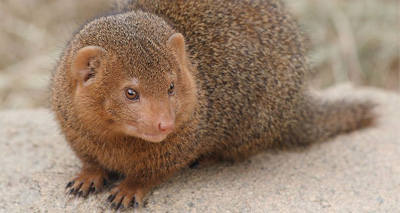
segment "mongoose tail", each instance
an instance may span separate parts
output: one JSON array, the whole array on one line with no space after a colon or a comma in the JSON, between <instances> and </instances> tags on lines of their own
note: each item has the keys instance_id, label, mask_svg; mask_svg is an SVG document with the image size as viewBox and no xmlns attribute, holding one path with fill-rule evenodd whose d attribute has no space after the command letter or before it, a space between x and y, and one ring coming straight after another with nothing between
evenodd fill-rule
<instances>
[{"instance_id":1,"label":"mongoose tail","mask_svg":"<svg viewBox=\"0 0 400 213\"><path fill-rule=\"evenodd\" d=\"M324 141L324 140L342 133L347 133L362 128L370 126L374 123L375 116L372 110L375 106L374 102L364 101L360 101L344 99L338 100L327 100L323 101L316 97L310 97L304 111L299 115L302 122L292 126L292 131L295 135L288 134L287 136L283 136L285 142L289 143L289 145L308 145L312 143Z\"/></svg>"}]
</instances>

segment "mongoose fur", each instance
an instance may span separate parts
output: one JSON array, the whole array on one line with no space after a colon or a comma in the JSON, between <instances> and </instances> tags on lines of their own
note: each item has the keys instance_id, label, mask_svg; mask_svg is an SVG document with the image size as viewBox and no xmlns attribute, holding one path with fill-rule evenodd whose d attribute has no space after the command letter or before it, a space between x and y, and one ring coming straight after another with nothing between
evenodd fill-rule
<instances>
[{"instance_id":1,"label":"mongoose fur","mask_svg":"<svg viewBox=\"0 0 400 213\"><path fill-rule=\"evenodd\" d=\"M310 70L306 57L306 42L298 27L279 0L176 0L116 0L113 12L90 21L77 32L67 45L53 75L51 87L53 109L67 140L83 164L81 172L67 185L71 193L83 196L100 191L110 172L122 174L125 178L112 190L108 199L114 209L122 209L132 205L141 205L143 198L151 188L180 170L197 161L220 160L240 160L260 151L275 147L290 147L303 146L324 140L332 136L367 126L372 123L371 103L341 100L337 101L325 101L312 96L308 91L307 76Z\"/></svg>"}]
</instances>

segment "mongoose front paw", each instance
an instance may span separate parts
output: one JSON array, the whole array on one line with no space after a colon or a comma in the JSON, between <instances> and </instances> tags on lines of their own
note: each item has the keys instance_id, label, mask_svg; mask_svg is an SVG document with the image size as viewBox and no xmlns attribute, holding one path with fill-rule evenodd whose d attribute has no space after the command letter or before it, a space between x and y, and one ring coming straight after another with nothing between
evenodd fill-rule
<instances>
[{"instance_id":1,"label":"mongoose front paw","mask_svg":"<svg viewBox=\"0 0 400 213\"><path fill-rule=\"evenodd\" d=\"M130 185L125 183L127 182L123 182L111 189L110 194L110 195L107 199L106 203L111 203L109 208L114 209L120 211L132 206L136 208L142 205L142 200L143 198L146 194L148 190L143 189L145 188L136 187L128 186Z\"/></svg>"},{"instance_id":2,"label":"mongoose front paw","mask_svg":"<svg viewBox=\"0 0 400 213\"><path fill-rule=\"evenodd\" d=\"M73 194L73 195L77 195L77 197L86 197L90 194L96 194L101 191L103 187L108 181L104 173L81 173L79 174L78 174L76 178L75 178L67 184L66 188L68 195Z\"/></svg>"}]
</instances>

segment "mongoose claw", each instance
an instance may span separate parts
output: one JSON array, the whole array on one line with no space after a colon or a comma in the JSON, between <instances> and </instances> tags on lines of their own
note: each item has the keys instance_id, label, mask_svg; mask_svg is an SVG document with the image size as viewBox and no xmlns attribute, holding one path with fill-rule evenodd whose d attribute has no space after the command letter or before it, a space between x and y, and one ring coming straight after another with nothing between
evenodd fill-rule
<instances>
[{"instance_id":1,"label":"mongoose claw","mask_svg":"<svg viewBox=\"0 0 400 213\"><path fill-rule=\"evenodd\" d=\"M75 179L71 181L67 184L66 189L68 190L67 194L70 195L76 195L76 198L83 197L85 198L92 194L97 194L102 188L104 184L104 179L105 179L102 174L94 174L80 173Z\"/></svg>"},{"instance_id":2,"label":"mongoose claw","mask_svg":"<svg viewBox=\"0 0 400 213\"><path fill-rule=\"evenodd\" d=\"M89 194L97 194L98 192L97 187L95 186L93 186L90 190Z\"/></svg>"},{"instance_id":3,"label":"mongoose claw","mask_svg":"<svg viewBox=\"0 0 400 213\"><path fill-rule=\"evenodd\" d=\"M112 194L107 198L106 203L112 202L114 200L115 196L115 195Z\"/></svg>"},{"instance_id":4,"label":"mongoose claw","mask_svg":"<svg viewBox=\"0 0 400 213\"><path fill-rule=\"evenodd\" d=\"M82 182L71 181L70 183L72 182L71 186L70 186L66 188L69 189L67 188L71 187L68 192L67 195L78 195L78 190L79 192L83 184ZM67 186L69 185L68 183Z\"/></svg>"},{"instance_id":5,"label":"mongoose claw","mask_svg":"<svg viewBox=\"0 0 400 213\"><path fill-rule=\"evenodd\" d=\"M67 189L73 185L74 183L74 181L70 181L66 186L65 189Z\"/></svg>"},{"instance_id":6,"label":"mongoose claw","mask_svg":"<svg viewBox=\"0 0 400 213\"><path fill-rule=\"evenodd\" d=\"M104 177L103 180L103 185L108 185L109 182L107 178Z\"/></svg>"},{"instance_id":7,"label":"mongoose claw","mask_svg":"<svg viewBox=\"0 0 400 213\"><path fill-rule=\"evenodd\" d=\"M111 195L107 198L106 202L112 204L110 204L110 208L111 210L115 210L118 212L125 210L126 208L131 207L138 208L141 204L142 199L145 194L143 189L137 189L129 187L124 187L125 184L121 184L111 190Z\"/></svg>"},{"instance_id":8,"label":"mongoose claw","mask_svg":"<svg viewBox=\"0 0 400 213\"><path fill-rule=\"evenodd\" d=\"M117 210L117 212L120 212L124 210L125 208L123 204L121 204L121 205Z\"/></svg>"}]
</instances>

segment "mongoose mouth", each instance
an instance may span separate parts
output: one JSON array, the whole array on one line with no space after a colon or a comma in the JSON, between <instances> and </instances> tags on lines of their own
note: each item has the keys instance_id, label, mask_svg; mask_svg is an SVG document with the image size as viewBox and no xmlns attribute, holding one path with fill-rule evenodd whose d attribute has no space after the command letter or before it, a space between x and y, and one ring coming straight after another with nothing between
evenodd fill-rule
<instances>
[{"instance_id":1,"label":"mongoose mouth","mask_svg":"<svg viewBox=\"0 0 400 213\"><path fill-rule=\"evenodd\" d=\"M162 141L167 137L169 133L168 132L152 133L154 134L149 133L145 133L139 130L135 125L126 123L124 124L126 131L125 129L125 134L132 135L130 136L138 137L142 139L150 142L157 143Z\"/></svg>"},{"instance_id":2,"label":"mongoose mouth","mask_svg":"<svg viewBox=\"0 0 400 213\"><path fill-rule=\"evenodd\" d=\"M157 143L162 141L166 138L168 134L152 134L142 133L141 138L147 141Z\"/></svg>"}]
</instances>

